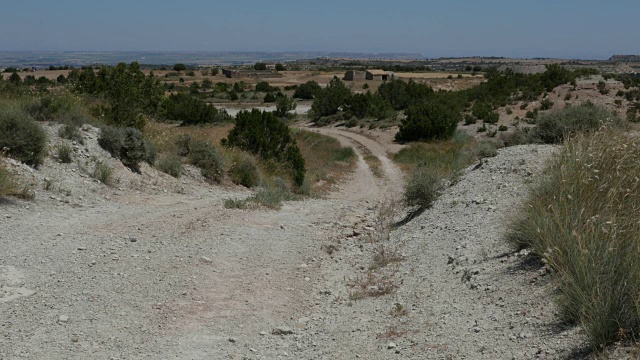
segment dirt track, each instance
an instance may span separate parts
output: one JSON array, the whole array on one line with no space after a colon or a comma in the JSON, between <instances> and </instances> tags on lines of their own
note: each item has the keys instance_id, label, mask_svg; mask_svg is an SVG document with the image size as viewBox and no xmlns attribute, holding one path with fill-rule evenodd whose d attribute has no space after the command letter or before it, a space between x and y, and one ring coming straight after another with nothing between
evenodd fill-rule
<instances>
[{"instance_id":1,"label":"dirt track","mask_svg":"<svg viewBox=\"0 0 640 360\"><path fill-rule=\"evenodd\" d=\"M573 328L550 338L548 323L554 320L544 286L531 287L531 272L517 269L521 254L510 254L502 241L504 220L527 192L523 180L539 169L552 150L519 147L507 150L445 192L434 208L393 234L392 242L406 259L395 269L398 291L394 295L351 301L347 284L351 278L365 275L372 255L368 237L378 201L399 196L401 173L387 157L385 147L366 137L336 129L318 129L357 148L363 146L383 162L384 179L374 177L361 157L355 175L328 198L286 203L281 211L248 211L223 209L223 199L247 195L246 191L216 188L195 194L146 194L123 188L119 195L97 204L86 199L66 205L48 198L32 203L3 203L0 211L0 359L210 359L346 359L501 358L564 357L577 344ZM400 303L407 314L389 314ZM338 243L336 252L329 254L321 249Z\"/></svg>"}]
</instances>

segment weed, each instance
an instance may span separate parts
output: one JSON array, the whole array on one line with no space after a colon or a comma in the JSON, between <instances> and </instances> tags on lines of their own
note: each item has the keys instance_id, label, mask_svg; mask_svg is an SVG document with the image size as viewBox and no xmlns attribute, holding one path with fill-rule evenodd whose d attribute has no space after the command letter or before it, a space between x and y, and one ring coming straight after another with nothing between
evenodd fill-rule
<instances>
[{"instance_id":1,"label":"weed","mask_svg":"<svg viewBox=\"0 0 640 360\"><path fill-rule=\"evenodd\" d=\"M157 165L157 169L173 177L178 178L181 176L183 168L182 167L182 162L180 157L175 155L170 155L161 158Z\"/></svg>"},{"instance_id":2,"label":"weed","mask_svg":"<svg viewBox=\"0 0 640 360\"><path fill-rule=\"evenodd\" d=\"M236 155L229 170L229 175L232 182L236 184L244 186L248 188L256 187L260 184L262 176L255 160L252 156L241 152L240 154Z\"/></svg>"},{"instance_id":3,"label":"weed","mask_svg":"<svg viewBox=\"0 0 640 360\"><path fill-rule=\"evenodd\" d=\"M113 171L109 165L105 163L101 162L97 162L95 165L94 170L92 174L93 177L102 183L106 185L110 185L112 180L112 175Z\"/></svg>"},{"instance_id":4,"label":"weed","mask_svg":"<svg viewBox=\"0 0 640 360\"><path fill-rule=\"evenodd\" d=\"M71 163L73 150L69 145L63 144L58 144L56 147L57 156L60 162L63 163Z\"/></svg>"}]
</instances>

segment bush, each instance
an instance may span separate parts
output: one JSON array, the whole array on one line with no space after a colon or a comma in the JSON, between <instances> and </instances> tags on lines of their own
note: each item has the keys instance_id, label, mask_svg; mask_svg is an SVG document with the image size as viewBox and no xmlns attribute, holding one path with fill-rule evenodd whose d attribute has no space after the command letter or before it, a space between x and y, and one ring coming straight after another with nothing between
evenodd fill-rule
<instances>
[{"instance_id":1,"label":"bush","mask_svg":"<svg viewBox=\"0 0 640 360\"><path fill-rule=\"evenodd\" d=\"M271 93L267 93L264 98L263 101L266 103L272 103L276 101L276 97L275 95Z\"/></svg>"},{"instance_id":2,"label":"bush","mask_svg":"<svg viewBox=\"0 0 640 360\"><path fill-rule=\"evenodd\" d=\"M278 87L269 86L271 85L269 83L265 81L260 81L262 82L258 82L255 87L255 91L260 92L266 92L264 93L272 92L276 92L280 90Z\"/></svg>"},{"instance_id":3,"label":"bush","mask_svg":"<svg viewBox=\"0 0 640 360\"><path fill-rule=\"evenodd\" d=\"M546 98L541 101L541 110L548 110L552 108L554 104L550 99Z\"/></svg>"},{"instance_id":4,"label":"bush","mask_svg":"<svg viewBox=\"0 0 640 360\"><path fill-rule=\"evenodd\" d=\"M95 165L94 170L92 174L93 177L102 183L106 185L110 185L111 183L113 170L106 164L102 162L97 162Z\"/></svg>"},{"instance_id":5,"label":"bush","mask_svg":"<svg viewBox=\"0 0 640 360\"><path fill-rule=\"evenodd\" d=\"M32 98L30 102L25 105L25 110L35 119L39 121L49 121L51 120L56 121L60 117L71 112L78 107L78 102L69 94L65 92L59 92L61 93L48 94L38 98Z\"/></svg>"},{"instance_id":6,"label":"bush","mask_svg":"<svg viewBox=\"0 0 640 360\"><path fill-rule=\"evenodd\" d=\"M273 159L281 163L287 164L290 168L294 182L299 186L303 183L306 171L305 162L295 141L291 136L289 128L283 121L279 119L272 113L268 112L263 112L256 109L250 111L240 111L236 117L236 123L234 127L229 133L227 138L223 139L222 143L227 146L236 147L249 151L259 156L264 159ZM264 134L269 134L269 136L264 136Z\"/></svg>"},{"instance_id":7,"label":"bush","mask_svg":"<svg viewBox=\"0 0 640 360\"><path fill-rule=\"evenodd\" d=\"M497 156L497 150L496 145L492 142L486 141L482 141L476 146L475 151L476 156L480 158L484 158L493 157Z\"/></svg>"},{"instance_id":8,"label":"bush","mask_svg":"<svg viewBox=\"0 0 640 360\"><path fill-rule=\"evenodd\" d=\"M208 124L213 123L217 123L227 121L231 121L232 119L225 110L218 110L215 107L189 95L183 93L179 93L174 95L171 95L164 100L163 104L165 116L169 120L173 120L182 121L182 125Z\"/></svg>"},{"instance_id":9,"label":"bush","mask_svg":"<svg viewBox=\"0 0 640 360\"><path fill-rule=\"evenodd\" d=\"M470 114L466 114L464 117L464 125L470 125L475 124L477 123L477 119L472 115Z\"/></svg>"},{"instance_id":10,"label":"bush","mask_svg":"<svg viewBox=\"0 0 640 360\"><path fill-rule=\"evenodd\" d=\"M416 206L422 208L428 208L436 200L441 184L441 180L439 175L431 169L425 166L417 166L411 173L408 180L405 185L404 192L404 201L407 206Z\"/></svg>"},{"instance_id":11,"label":"bush","mask_svg":"<svg viewBox=\"0 0 640 360\"><path fill-rule=\"evenodd\" d=\"M219 183L223 178L225 161L221 154L217 151L213 145L207 142L201 141L193 141L190 146L189 157L191 163L201 169L201 173L205 178Z\"/></svg>"},{"instance_id":12,"label":"bush","mask_svg":"<svg viewBox=\"0 0 640 360\"><path fill-rule=\"evenodd\" d=\"M288 114L297 108L297 104L293 98L290 98L285 95L277 98L276 101L276 106L275 115L281 118L287 117L293 114Z\"/></svg>"},{"instance_id":13,"label":"bush","mask_svg":"<svg viewBox=\"0 0 640 360\"><path fill-rule=\"evenodd\" d=\"M7 154L15 159L35 167L39 166L42 162L46 153L46 133L34 119L22 110L14 107L0 108L0 152L5 148L9 149Z\"/></svg>"},{"instance_id":14,"label":"bush","mask_svg":"<svg viewBox=\"0 0 640 360\"><path fill-rule=\"evenodd\" d=\"M238 154L235 158L229 170L230 179L235 184L244 186L248 188L251 188L259 185L261 180L261 175L254 158L246 154Z\"/></svg>"},{"instance_id":15,"label":"bush","mask_svg":"<svg viewBox=\"0 0 640 360\"><path fill-rule=\"evenodd\" d=\"M537 121L537 125L530 133L534 141L545 143L559 143L567 137L575 134L579 132L585 132L594 131L606 124L613 124L617 126L621 126L621 120L615 114L610 112L606 109L595 105L589 101L582 104L551 112L540 116Z\"/></svg>"},{"instance_id":16,"label":"bush","mask_svg":"<svg viewBox=\"0 0 640 360\"><path fill-rule=\"evenodd\" d=\"M551 161L541 182L534 188L519 215L511 225L509 240L518 247L528 246L549 265L558 278L557 302L565 320L580 323L591 345L596 349L619 340L636 339L640 332L640 270L639 242L640 236L640 224L637 207L640 202L640 182L635 174L640 174L640 140L619 130L605 128L594 133L577 136L567 142L562 152Z\"/></svg>"},{"instance_id":17,"label":"bush","mask_svg":"<svg viewBox=\"0 0 640 360\"><path fill-rule=\"evenodd\" d=\"M72 159L72 155L73 151L71 147L65 144L60 144L56 146L56 150L58 158L62 163L71 163Z\"/></svg>"},{"instance_id":18,"label":"bush","mask_svg":"<svg viewBox=\"0 0 640 360\"><path fill-rule=\"evenodd\" d=\"M140 172L139 165L140 161L146 161L152 163L155 159L154 151L151 147L149 143L145 141L141 132L134 128L118 128L106 126L101 129L101 132L98 141L100 146L114 157L120 159L123 164L135 172Z\"/></svg>"},{"instance_id":19,"label":"bush","mask_svg":"<svg viewBox=\"0 0 640 360\"><path fill-rule=\"evenodd\" d=\"M254 64L254 70L262 71L267 70L267 64L262 62L259 62Z\"/></svg>"},{"instance_id":20,"label":"bush","mask_svg":"<svg viewBox=\"0 0 640 360\"><path fill-rule=\"evenodd\" d=\"M293 97L296 98L309 100L314 98L323 88L315 81L312 80L298 86L295 90Z\"/></svg>"},{"instance_id":21,"label":"bush","mask_svg":"<svg viewBox=\"0 0 640 360\"><path fill-rule=\"evenodd\" d=\"M327 86L319 91L316 95L316 97L312 105L311 109L315 119L336 114L344 105L346 105L351 96L351 92L344 84L341 80L336 77L334 77Z\"/></svg>"},{"instance_id":22,"label":"bush","mask_svg":"<svg viewBox=\"0 0 640 360\"><path fill-rule=\"evenodd\" d=\"M509 130L508 129L508 127L504 125L500 125L498 129L498 131L502 131L501 132Z\"/></svg>"},{"instance_id":23,"label":"bush","mask_svg":"<svg viewBox=\"0 0 640 360\"><path fill-rule=\"evenodd\" d=\"M401 142L421 140L444 139L450 138L455 131L458 123L461 119L460 113L456 110L442 103L433 101L425 101L410 107L406 111L406 119L403 119L396 136L396 140Z\"/></svg>"},{"instance_id":24,"label":"bush","mask_svg":"<svg viewBox=\"0 0 640 360\"><path fill-rule=\"evenodd\" d=\"M173 155L162 157L159 161L157 165L157 169L173 177L178 178L182 175L182 162L179 156Z\"/></svg>"}]
</instances>

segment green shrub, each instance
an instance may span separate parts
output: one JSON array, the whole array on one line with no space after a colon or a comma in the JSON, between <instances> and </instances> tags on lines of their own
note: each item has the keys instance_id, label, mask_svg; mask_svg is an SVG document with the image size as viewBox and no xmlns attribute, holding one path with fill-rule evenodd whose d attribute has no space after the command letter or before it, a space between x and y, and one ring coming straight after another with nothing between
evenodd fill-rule
<instances>
[{"instance_id":1,"label":"green shrub","mask_svg":"<svg viewBox=\"0 0 640 360\"><path fill-rule=\"evenodd\" d=\"M292 138L289 128L286 124L272 113L268 112L263 112L255 109L251 111L240 111L236 117L236 123L234 127L229 133L227 138L222 141L223 145L240 148L251 152L266 160L273 159L290 167L295 184L299 186L303 183L306 171L304 158L302 156L294 138ZM269 137L264 135L269 133Z\"/></svg>"},{"instance_id":2,"label":"green shrub","mask_svg":"<svg viewBox=\"0 0 640 360\"><path fill-rule=\"evenodd\" d=\"M554 111L540 116L537 120L537 126L529 133L534 141L546 143L559 143L568 136L581 132L585 132L594 131L606 124L621 125L621 120L615 114L610 112L606 109L595 105L589 102Z\"/></svg>"},{"instance_id":3,"label":"green shrub","mask_svg":"<svg viewBox=\"0 0 640 360\"><path fill-rule=\"evenodd\" d=\"M498 129L498 131L499 131L503 132L508 130L508 127L504 125L500 125Z\"/></svg>"},{"instance_id":4,"label":"green shrub","mask_svg":"<svg viewBox=\"0 0 640 360\"><path fill-rule=\"evenodd\" d=\"M207 124L231 121L232 119L224 109L220 110L198 99L183 93L177 93L179 94L171 95L164 100L163 104L165 117L169 120L181 121L183 125Z\"/></svg>"},{"instance_id":5,"label":"green shrub","mask_svg":"<svg viewBox=\"0 0 640 360\"><path fill-rule=\"evenodd\" d=\"M255 160L252 156L245 154L239 154L234 159L229 171L231 181L235 184L244 186L250 188L258 186L261 181L261 174Z\"/></svg>"},{"instance_id":6,"label":"green shrub","mask_svg":"<svg viewBox=\"0 0 640 360\"><path fill-rule=\"evenodd\" d=\"M313 99L323 88L315 81L312 80L298 86L295 90L293 97L296 98L308 100Z\"/></svg>"},{"instance_id":7,"label":"green shrub","mask_svg":"<svg viewBox=\"0 0 640 360\"><path fill-rule=\"evenodd\" d=\"M620 130L605 128L594 133L580 134L566 142L563 151L552 160L540 182L533 190L516 219L512 222L509 239L517 247L528 246L545 261L557 276L558 295L557 302L565 320L579 323L593 348L600 351L603 346L619 340L637 339L640 332L640 239L640 217L637 211L640 197L640 140Z\"/></svg>"},{"instance_id":8,"label":"green shrub","mask_svg":"<svg viewBox=\"0 0 640 360\"><path fill-rule=\"evenodd\" d=\"M200 168L202 174L205 178L216 182L220 182L223 179L225 162L223 157L215 148L212 144L202 141L193 141L190 146L190 150L188 156L192 164Z\"/></svg>"},{"instance_id":9,"label":"green shrub","mask_svg":"<svg viewBox=\"0 0 640 360\"><path fill-rule=\"evenodd\" d=\"M65 144L60 144L56 146L56 148L57 156L61 163L71 163L72 159L72 155L73 151L71 147Z\"/></svg>"},{"instance_id":10,"label":"green shrub","mask_svg":"<svg viewBox=\"0 0 640 360\"><path fill-rule=\"evenodd\" d=\"M488 141L481 141L483 142L479 142L475 148L475 154L480 158L484 158L493 157L497 156L497 149L496 145L492 142Z\"/></svg>"},{"instance_id":11,"label":"green shrub","mask_svg":"<svg viewBox=\"0 0 640 360\"><path fill-rule=\"evenodd\" d=\"M24 111L15 107L8 107L6 108L0 108L0 151L5 148L9 149L7 153L9 156L27 164L36 167L40 165L44 159L46 152L46 133L38 123L29 115Z\"/></svg>"},{"instance_id":12,"label":"green shrub","mask_svg":"<svg viewBox=\"0 0 640 360\"><path fill-rule=\"evenodd\" d=\"M185 156L189 155L193 139L190 134L183 134L179 135L176 141L177 150L177 154L181 156Z\"/></svg>"},{"instance_id":13,"label":"green shrub","mask_svg":"<svg viewBox=\"0 0 640 360\"><path fill-rule=\"evenodd\" d=\"M264 98L263 101L266 103L274 103L276 100L276 96L272 93L267 93Z\"/></svg>"},{"instance_id":14,"label":"green shrub","mask_svg":"<svg viewBox=\"0 0 640 360\"><path fill-rule=\"evenodd\" d=\"M470 114L466 114L464 117L464 125L470 125L475 124L477 123L477 119L472 115Z\"/></svg>"},{"instance_id":15,"label":"green shrub","mask_svg":"<svg viewBox=\"0 0 640 360\"><path fill-rule=\"evenodd\" d=\"M412 171L405 185L404 192L404 201L407 206L416 206L422 208L426 208L432 205L438 195L441 184L441 179L439 175L431 169L425 166L417 166Z\"/></svg>"},{"instance_id":16,"label":"green shrub","mask_svg":"<svg viewBox=\"0 0 640 360\"><path fill-rule=\"evenodd\" d=\"M98 142L100 146L114 157L120 159L123 164L135 172L140 172L139 166L140 162L145 161L152 163L155 159L155 151L151 148L150 143L145 141L141 132L134 128L120 128L105 126L101 130Z\"/></svg>"},{"instance_id":17,"label":"green shrub","mask_svg":"<svg viewBox=\"0 0 640 360\"><path fill-rule=\"evenodd\" d=\"M544 110L548 110L552 108L554 104L550 99L546 98L541 101L541 109Z\"/></svg>"},{"instance_id":18,"label":"green shrub","mask_svg":"<svg viewBox=\"0 0 640 360\"><path fill-rule=\"evenodd\" d=\"M102 183L106 185L110 185L112 180L112 175L113 171L109 165L105 163L101 162L96 162L92 176L96 179Z\"/></svg>"},{"instance_id":19,"label":"green shrub","mask_svg":"<svg viewBox=\"0 0 640 360\"><path fill-rule=\"evenodd\" d=\"M276 109L274 113L279 117L284 118L293 115L289 113L297 108L297 104L293 98L290 98L286 96L281 96L276 99Z\"/></svg>"},{"instance_id":20,"label":"green shrub","mask_svg":"<svg viewBox=\"0 0 640 360\"><path fill-rule=\"evenodd\" d=\"M73 111L78 111L79 103L72 95L66 92L59 92L48 94L38 98L32 98L24 107L27 112L35 119L39 121L58 121L60 117L70 113Z\"/></svg>"},{"instance_id":21,"label":"green shrub","mask_svg":"<svg viewBox=\"0 0 640 360\"><path fill-rule=\"evenodd\" d=\"M450 107L443 103L435 101L425 101L410 107L406 111L406 118L402 120L399 131L396 135L396 140L401 142L421 140L446 139L451 137L455 131L458 123L461 119L461 115L457 110Z\"/></svg>"},{"instance_id":22,"label":"green shrub","mask_svg":"<svg viewBox=\"0 0 640 360\"><path fill-rule=\"evenodd\" d=\"M182 162L180 157L175 155L168 156L162 157L159 161L157 165L157 169L167 174L176 178L180 177L182 173Z\"/></svg>"},{"instance_id":23,"label":"green shrub","mask_svg":"<svg viewBox=\"0 0 640 360\"><path fill-rule=\"evenodd\" d=\"M336 114L341 107L345 105L351 96L351 92L349 88L347 88L341 80L336 77L334 77L327 86L316 93L316 96L311 108L314 119L318 119L324 116L328 116Z\"/></svg>"}]
</instances>

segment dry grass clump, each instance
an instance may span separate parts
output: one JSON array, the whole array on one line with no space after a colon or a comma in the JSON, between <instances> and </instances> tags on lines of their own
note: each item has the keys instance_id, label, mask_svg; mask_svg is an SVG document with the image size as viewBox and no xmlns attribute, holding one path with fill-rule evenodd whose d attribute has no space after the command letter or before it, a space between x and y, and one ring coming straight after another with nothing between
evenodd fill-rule
<instances>
[{"instance_id":1,"label":"dry grass clump","mask_svg":"<svg viewBox=\"0 0 640 360\"><path fill-rule=\"evenodd\" d=\"M312 191L320 193L330 190L332 184L339 182L343 177L350 173L355 169L357 157L353 149L349 147L344 147L334 138L313 132L300 130L292 130L292 135L295 139L302 155L305 160L307 169L307 179L309 179L312 185Z\"/></svg>"},{"instance_id":2,"label":"dry grass clump","mask_svg":"<svg viewBox=\"0 0 640 360\"><path fill-rule=\"evenodd\" d=\"M616 129L605 128L589 135L580 135L566 142L565 148L550 164L540 184L534 189L519 216L511 225L510 241L519 247L530 246L557 274L559 291L558 304L565 319L582 324L591 345L596 349L624 338L635 339L640 335L640 139Z\"/></svg>"},{"instance_id":3,"label":"dry grass clump","mask_svg":"<svg viewBox=\"0 0 640 360\"><path fill-rule=\"evenodd\" d=\"M0 198L14 194L16 190L16 185L10 172L6 168L1 158L0 160Z\"/></svg>"}]
</instances>

